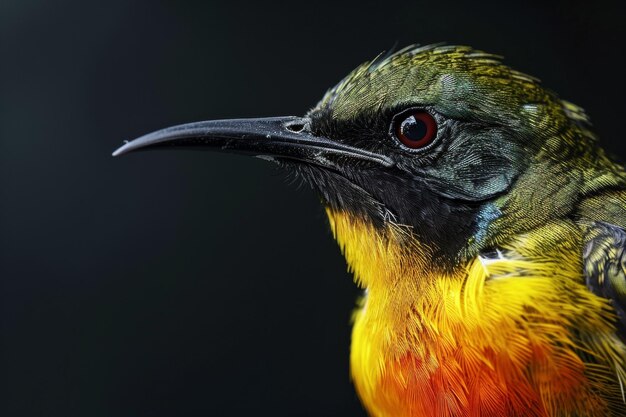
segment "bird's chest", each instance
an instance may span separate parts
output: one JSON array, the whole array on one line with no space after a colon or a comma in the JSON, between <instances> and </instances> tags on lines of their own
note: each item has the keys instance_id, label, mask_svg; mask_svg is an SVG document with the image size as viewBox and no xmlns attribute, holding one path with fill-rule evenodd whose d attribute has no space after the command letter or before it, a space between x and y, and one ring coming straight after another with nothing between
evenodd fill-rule
<instances>
[{"instance_id":1,"label":"bird's chest","mask_svg":"<svg viewBox=\"0 0 626 417\"><path fill-rule=\"evenodd\" d=\"M500 354L487 345L477 348L468 341L460 340L444 328L412 326L394 328L390 324L367 317L367 310L357 314L354 326L351 353L351 370L354 383L361 398L371 415L375 417L468 416L506 416L507 391L506 386L511 383L504 374L493 366ZM487 399L491 414L480 414L481 397Z\"/></svg>"},{"instance_id":2,"label":"bird's chest","mask_svg":"<svg viewBox=\"0 0 626 417\"><path fill-rule=\"evenodd\" d=\"M559 310L554 306L536 304L531 309L528 299L552 291L550 281L518 278L486 284L483 276L470 277L463 281L443 280L432 288L422 288L422 293L413 295L414 301L391 302L388 298L378 299L372 294L355 316L351 353L351 372L357 391L373 417L470 416L527 416L542 417L551 415L542 397L548 396L577 409L577 397L588 398L589 394L583 364L566 345L568 336L566 327L559 324ZM548 317L537 312L544 307L554 316Z\"/></svg>"},{"instance_id":3,"label":"bird's chest","mask_svg":"<svg viewBox=\"0 0 626 417\"><path fill-rule=\"evenodd\" d=\"M330 225L358 283L369 290L365 302L355 315L351 351L351 374L359 395L372 417L505 417L592 416L625 415L621 412L610 414L609 409L622 401L621 385L615 381L615 363L622 363L623 344L615 341L613 319L603 301L587 290L581 277L580 246L564 225L560 230L554 225L519 239L495 259L477 257L444 274L428 254L428 247L413 239L410 231L392 223L383 233L346 214L328 210ZM590 352L605 352L594 357L594 363L584 363Z\"/></svg>"}]
</instances>

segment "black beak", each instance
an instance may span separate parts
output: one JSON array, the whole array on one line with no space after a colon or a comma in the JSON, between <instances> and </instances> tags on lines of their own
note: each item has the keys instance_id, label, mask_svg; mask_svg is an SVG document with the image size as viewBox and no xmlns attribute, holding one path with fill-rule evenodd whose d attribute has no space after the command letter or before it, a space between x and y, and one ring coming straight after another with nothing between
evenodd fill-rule
<instances>
[{"instance_id":1,"label":"black beak","mask_svg":"<svg viewBox=\"0 0 626 417\"><path fill-rule=\"evenodd\" d=\"M134 151L162 148L193 148L247 154L270 160L295 160L327 167L332 166L334 160L346 158L374 163L388 167L394 165L389 157L354 147L322 137L313 135L310 131L310 119L291 116L283 117L205 121L174 126L148 134L125 144L114 152L113 157Z\"/></svg>"}]
</instances>

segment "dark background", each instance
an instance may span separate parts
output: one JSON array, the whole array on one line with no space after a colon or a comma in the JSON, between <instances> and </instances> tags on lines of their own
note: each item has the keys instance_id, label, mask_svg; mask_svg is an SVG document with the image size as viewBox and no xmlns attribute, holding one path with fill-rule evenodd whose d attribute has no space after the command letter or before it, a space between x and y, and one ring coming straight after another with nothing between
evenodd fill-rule
<instances>
[{"instance_id":1,"label":"dark background","mask_svg":"<svg viewBox=\"0 0 626 417\"><path fill-rule=\"evenodd\" d=\"M625 156L624 125L626 15L618 6L598 1L528 2L478 2L428 1L279 4L117 0L104 2L3 0L0 4L0 353L0 416L364 416L348 377L349 319L357 293L328 229L324 215L313 192L288 185L281 172L263 161L228 155L185 152L154 152L113 159L109 154L125 140L168 125L211 118L304 114L326 90L358 64L395 45L444 41L465 44L506 56L508 64L536 76L567 99L587 108L607 149Z\"/></svg>"}]
</instances>

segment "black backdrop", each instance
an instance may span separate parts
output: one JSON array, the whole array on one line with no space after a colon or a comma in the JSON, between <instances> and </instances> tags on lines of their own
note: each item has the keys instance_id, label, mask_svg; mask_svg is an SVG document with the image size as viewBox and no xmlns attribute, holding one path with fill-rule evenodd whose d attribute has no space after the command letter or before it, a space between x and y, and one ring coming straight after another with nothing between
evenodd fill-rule
<instances>
[{"instance_id":1,"label":"black backdrop","mask_svg":"<svg viewBox=\"0 0 626 417\"><path fill-rule=\"evenodd\" d=\"M443 41L467 44L506 56L508 64L542 79L545 85L588 110L606 147L615 154L626 155L623 133L626 14L615 5L598 1L516 2L405 1L266 5L262 3L111 0L107 2L3 0L0 6L0 311L0 416L364 416L348 377L349 319L357 291L351 281L314 193L288 185L280 172L263 161L227 155L185 152L154 152L113 159L109 155L122 141L167 125L210 118L303 114L326 90L359 63L394 45Z\"/></svg>"}]
</instances>

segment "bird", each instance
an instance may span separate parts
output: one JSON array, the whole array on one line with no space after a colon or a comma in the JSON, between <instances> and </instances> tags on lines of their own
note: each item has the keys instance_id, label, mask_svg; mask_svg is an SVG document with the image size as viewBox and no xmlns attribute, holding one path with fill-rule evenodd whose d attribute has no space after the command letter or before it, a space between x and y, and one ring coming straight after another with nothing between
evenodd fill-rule
<instances>
[{"instance_id":1,"label":"bird","mask_svg":"<svg viewBox=\"0 0 626 417\"><path fill-rule=\"evenodd\" d=\"M350 376L363 406L371 417L434 417L479 416L584 417L626 416L626 171L603 150L583 109L561 98L535 78L508 67L500 56L462 45L433 44L424 46L414 45L365 61L325 94L319 103L303 116L293 116L203 121L161 129L124 144L113 155L148 149L192 148L245 154L271 161L309 184L319 196L331 229L357 285L364 290L354 313L350 354Z\"/></svg>"}]
</instances>

